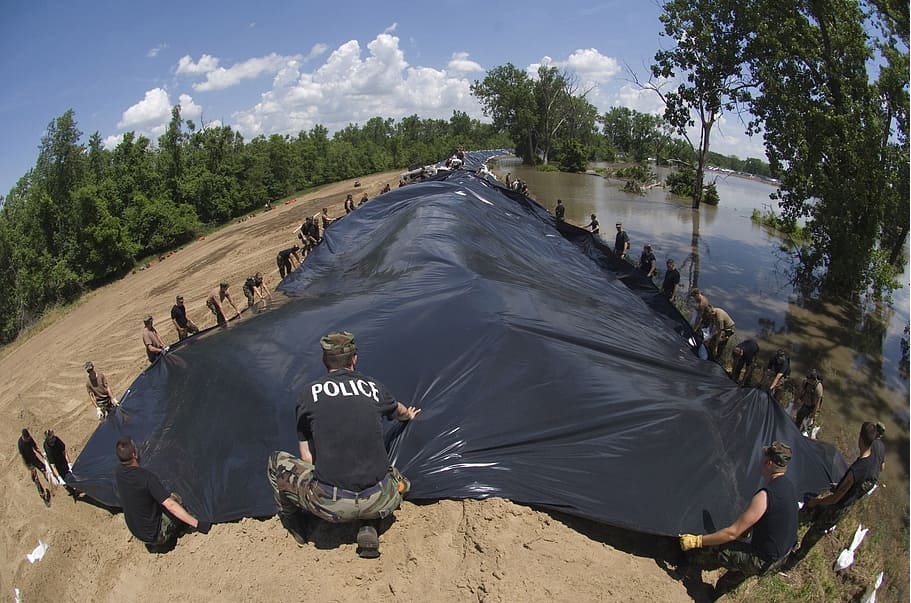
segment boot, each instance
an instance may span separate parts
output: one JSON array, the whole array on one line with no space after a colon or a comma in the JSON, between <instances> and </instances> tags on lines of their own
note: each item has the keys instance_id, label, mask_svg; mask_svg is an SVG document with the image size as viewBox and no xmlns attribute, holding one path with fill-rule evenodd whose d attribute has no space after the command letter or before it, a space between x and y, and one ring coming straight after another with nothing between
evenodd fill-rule
<instances>
[{"instance_id":1,"label":"boot","mask_svg":"<svg viewBox=\"0 0 911 603\"><path fill-rule=\"evenodd\" d=\"M300 513L295 513L290 515L281 516L281 521L282 525L291 535L297 543L298 545L303 546L307 544L306 526Z\"/></svg>"},{"instance_id":2,"label":"boot","mask_svg":"<svg viewBox=\"0 0 911 603\"><path fill-rule=\"evenodd\" d=\"M361 558L370 559L374 559L380 557L379 547L378 534L373 522L363 524L359 529L357 535L357 553Z\"/></svg>"}]
</instances>

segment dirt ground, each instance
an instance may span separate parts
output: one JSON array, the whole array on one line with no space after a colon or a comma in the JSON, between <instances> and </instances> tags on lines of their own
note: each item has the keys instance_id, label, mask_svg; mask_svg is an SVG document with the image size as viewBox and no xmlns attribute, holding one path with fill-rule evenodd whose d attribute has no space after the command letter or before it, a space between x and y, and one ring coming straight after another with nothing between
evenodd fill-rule
<instances>
[{"instance_id":1,"label":"dirt ground","mask_svg":"<svg viewBox=\"0 0 911 603\"><path fill-rule=\"evenodd\" d=\"M668 548L670 539L651 539L500 500L405 503L381 541L382 556L377 561L357 558L351 526L319 528L314 543L299 548L276 519L250 519L214 526L209 534L188 533L169 554L152 555L128 531L121 516L85 502L73 502L60 487L48 509L40 500L14 446L23 426L37 438L48 428L55 429L75 459L98 423L85 391L83 363L90 358L105 375L118 398L147 365L140 338L142 316L150 312L167 343L177 339L168 316L175 294L184 294L191 319L204 328L215 324L203 301L222 278L229 281L238 306L244 299L240 288L244 278L261 269L272 287L278 282L275 252L296 242L293 229L325 205L333 216L341 215L345 193L376 195L387 181L395 187L398 175L390 173L363 178L359 189L351 181L334 184L217 231L144 269L90 294L0 352L0 415L7 417L0 428L0 488L4 494L0 503L0 598L11 601L17 588L23 601L166 601L170 600L299 601L317 597L321 602L346 601L693 601L681 582L657 560L659 547ZM43 559L31 565L25 557L41 540L49 546Z\"/></svg>"}]
</instances>

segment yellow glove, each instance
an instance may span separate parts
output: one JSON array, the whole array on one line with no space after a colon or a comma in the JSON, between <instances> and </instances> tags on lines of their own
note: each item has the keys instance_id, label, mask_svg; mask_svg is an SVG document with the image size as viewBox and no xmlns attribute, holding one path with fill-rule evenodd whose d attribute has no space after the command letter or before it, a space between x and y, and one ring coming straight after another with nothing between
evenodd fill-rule
<instances>
[{"instance_id":1,"label":"yellow glove","mask_svg":"<svg viewBox=\"0 0 911 603\"><path fill-rule=\"evenodd\" d=\"M689 550L702 547L702 535L685 534L681 534L679 541L680 546L683 551L689 551Z\"/></svg>"}]
</instances>

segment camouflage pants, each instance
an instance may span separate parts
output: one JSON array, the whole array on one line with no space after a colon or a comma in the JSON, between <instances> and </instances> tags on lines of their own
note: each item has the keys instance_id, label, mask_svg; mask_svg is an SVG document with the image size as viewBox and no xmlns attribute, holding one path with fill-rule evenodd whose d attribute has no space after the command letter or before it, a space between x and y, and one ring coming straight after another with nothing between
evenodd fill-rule
<instances>
[{"instance_id":1,"label":"camouflage pants","mask_svg":"<svg viewBox=\"0 0 911 603\"><path fill-rule=\"evenodd\" d=\"M379 490L362 497L356 493L322 484L313 477L314 466L286 452L276 451L271 454L268 463L268 478L272 487L279 515L285 517L303 509L328 522L338 523L364 519L380 519L389 515L399 507L403 497L410 487L408 480L394 467L390 467L386 477L379 483L383 485Z\"/></svg>"},{"instance_id":2,"label":"camouflage pants","mask_svg":"<svg viewBox=\"0 0 911 603\"><path fill-rule=\"evenodd\" d=\"M102 418L107 417L113 410L113 405L112 400L109 396L104 398L98 399L96 397L96 406L101 410L102 414Z\"/></svg>"},{"instance_id":3,"label":"camouflage pants","mask_svg":"<svg viewBox=\"0 0 911 603\"><path fill-rule=\"evenodd\" d=\"M722 567L731 570L739 572L746 576L754 576L762 574L771 564L755 554L749 544L739 541L735 541L724 545L696 549L689 553L689 557L694 564L702 569L710 570Z\"/></svg>"}]
</instances>

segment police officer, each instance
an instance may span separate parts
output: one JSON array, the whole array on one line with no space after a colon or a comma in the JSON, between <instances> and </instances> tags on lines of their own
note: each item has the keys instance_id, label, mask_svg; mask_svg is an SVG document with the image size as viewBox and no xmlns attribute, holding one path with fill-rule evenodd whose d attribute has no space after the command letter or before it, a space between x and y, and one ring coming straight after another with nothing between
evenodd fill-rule
<instances>
[{"instance_id":1,"label":"police officer","mask_svg":"<svg viewBox=\"0 0 911 603\"><path fill-rule=\"evenodd\" d=\"M390 464L383 440L381 416L407 422L420 414L420 409L406 406L396 400L384 385L372 378L355 372L358 356L354 337L349 331L327 333L320 341L327 375L307 385L297 406L297 428L300 458L283 451L272 452L269 459L268 474L282 524L300 545L306 544L305 510L318 518L335 523L364 520L357 533L357 553L364 558L379 557L379 544L375 521L388 516L398 507L410 487L409 481Z\"/></svg>"}]
</instances>

